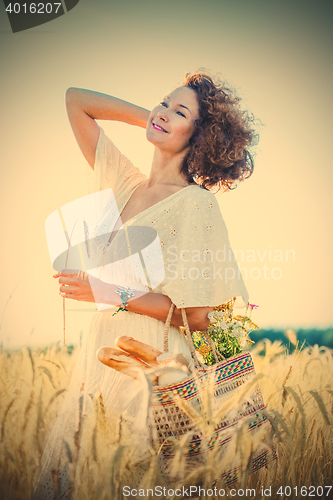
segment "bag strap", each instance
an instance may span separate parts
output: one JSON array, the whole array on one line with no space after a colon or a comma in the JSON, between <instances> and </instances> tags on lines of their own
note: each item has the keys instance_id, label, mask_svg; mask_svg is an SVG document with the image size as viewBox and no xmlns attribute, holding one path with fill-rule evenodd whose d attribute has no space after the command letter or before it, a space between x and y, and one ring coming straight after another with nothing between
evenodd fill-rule
<instances>
[{"instance_id":1,"label":"bag strap","mask_svg":"<svg viewBox=\"0 0 333 500\"><path fill-rule=\"evenodd\" d=\"M165 324L164 335L164 352L168 352L169 349L168 344L168 336L171 320L171 318L175 308L175 304L171 303L171 305L168 314Z\"/></svg>"},{"instance_id":2,"label":"bag strap","mask_svg":"<svg viewBox=\"0 0 333 500\"><path fill-rule=\"evenodd\" d=\"M207 332L206 330L205 332L203 332L205 338L207 342L211 348L214 358L217 364L220 360L221 360L225 361L226 359L221 353L216 350L215 346L213 341Z\"/></svg>"},{"instance_id":3,"label":"bag strap","mask_svg":"<svg viewBox=\"0 0 333 500\"><path fill-rule=\"evenodd\" d=\"M186 310L185 308L181 308L182 317L185 330L186 334L186 338L194 363L195 369L205 368L203 364L198 360L192 338L187 319ZM169 350L168 338L171 321L172 315L176 305L172 303L170 307L168 315L165 323L164 336L164 352L168 352ZM205 331L204 333L205 337L211 348L216 362L217 364L219 361L218 356L213 342L209 336ZM223 356L220 357L224 360Z\"/></svg>"}]
</instances>

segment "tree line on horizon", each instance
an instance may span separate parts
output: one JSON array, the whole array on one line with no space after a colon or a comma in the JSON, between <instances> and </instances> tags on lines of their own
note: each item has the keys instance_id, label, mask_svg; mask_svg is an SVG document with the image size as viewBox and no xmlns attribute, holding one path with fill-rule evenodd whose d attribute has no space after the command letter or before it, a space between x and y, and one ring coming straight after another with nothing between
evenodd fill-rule
<instances>
[{"instance_id":1,"label":"tree line on horizon","mask_svg":"<svg viewBox=\"0 0 333 500\"><path fill-rule=\"evenodd\" d=\"M333 326L325 329L314 328L284 329L268 329L262 328L251 332L250 337L255 343L266 338L272 342L276 340L281 342L292 349L295 344L293 339L296 339L299 349L302 345L307 346L313 346L315 345L328 347L333 349Z\"/></svg>"}]
</instances>

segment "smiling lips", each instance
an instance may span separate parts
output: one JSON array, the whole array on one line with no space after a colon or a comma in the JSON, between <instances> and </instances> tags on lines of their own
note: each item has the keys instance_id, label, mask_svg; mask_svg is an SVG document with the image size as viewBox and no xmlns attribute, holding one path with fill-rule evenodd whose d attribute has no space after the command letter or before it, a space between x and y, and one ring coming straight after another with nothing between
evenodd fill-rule
<instances>
[{"instance_id":1,"label":"smiling lips","mask_svg":"<svg viewBox=\"0 0 333 500\"><path fill-rule=\"evenodd\" d=\"M164 128L159 125L158 125L153 122L152 121L152 125L154 129L165 133L168 133Z\"/></svg>"}]
</instances>

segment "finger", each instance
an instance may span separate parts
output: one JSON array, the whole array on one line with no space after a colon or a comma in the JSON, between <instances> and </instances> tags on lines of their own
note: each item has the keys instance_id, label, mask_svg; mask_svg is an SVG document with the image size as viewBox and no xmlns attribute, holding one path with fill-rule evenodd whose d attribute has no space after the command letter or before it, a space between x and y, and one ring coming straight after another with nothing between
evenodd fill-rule
<instances>
[{"instance_id":1,"label":"finger","mask_svg":"<svg viewBox=\"0 0 333 500\"><path fill-rule=\"evenodd\" d=\"M60 277L59 279L59 283L71 285L75 285L76 284L78 285L82 283L82 282L83 281L76 277L71 278L69 277Z\"/></svg>"},{"instance_id":2,"label":"finger","mask_svg":"<svg viewBox=\"0 0 333 500\"><path fill-rule=\"evenodd\" d=\"M64 273L60 272L52 276L55 278L57 278L64 277L69 278L77 276L78 273Z\"/></svg>"},{"instance_id":3,"label":"finger","mask_svg":"<svg viewBox=\"0 0 333 500\"><path fill-rule=\"evenodd\" d=\"M60 271L53 275L53 277L58 278L56 277L65 276L70 277L74 276L78 274L83 271L76 269L62 269L64 270Z\"/></svg>"},{"instance_id":4,"label":"finger","mask_svg":"<svg viewBox=\"0 0 333 500\"><path fill-rule=\"evenodd\" d=\"M63 298L67 299L80 300L73 294L69 294L61 292L59 292L59 296L60 294Z\"/></svg>"},{"instance_id":5,"label":"finger","mask_svg":"<svg viewBox=\"0 0 333 500\"><path fill-rule=\"evenodd\" d=\"M61 286L60 286L59 290L62 292L67 293L74 293L78 291L79 291L79 287L75 286L69 286L71 285L63 286L65 285Z\"/></svg>"}]
</instances>

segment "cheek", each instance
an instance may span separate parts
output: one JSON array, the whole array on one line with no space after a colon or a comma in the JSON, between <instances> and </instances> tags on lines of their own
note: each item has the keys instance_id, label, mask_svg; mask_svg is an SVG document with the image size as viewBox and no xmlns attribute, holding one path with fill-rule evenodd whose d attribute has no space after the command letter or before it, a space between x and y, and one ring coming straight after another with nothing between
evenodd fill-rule
<instances>
[{"instance_id":1,"label":"cheek","mask_svg":"<svg viewBox=\"0 0 333 500\"><path fill-rule=\"evenodd\" d=\"M149 137L151 132L151 122L154 115L154 111L153 109L149 115L147 122L146 129L146 137L149 141Z\"/></svg>"},{"instance_id":2,"label":"cheek","mask_svg":"<svg viewBox=\"0 0 333 500\"><path fill-rule=\"evenodd\" d=\"M187 140L188 141L192 136L194 131L194 127L183 126L179 128L179 138L180 136L183 140Z\"/></svg>"},{"instance_id":3,"label":"cheek","mask_svg":"<svg viewBox=\"0 0 333 500\"><path fill-rule=\"evenodd\" d=\"M156 115L155 110L157 108L154 108L150 113L148 117L147 125L148 127L148 125L151 121L153 116L154 116L155 113Z\"/></svg>"}]
</instances>

